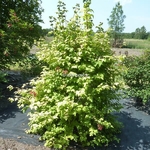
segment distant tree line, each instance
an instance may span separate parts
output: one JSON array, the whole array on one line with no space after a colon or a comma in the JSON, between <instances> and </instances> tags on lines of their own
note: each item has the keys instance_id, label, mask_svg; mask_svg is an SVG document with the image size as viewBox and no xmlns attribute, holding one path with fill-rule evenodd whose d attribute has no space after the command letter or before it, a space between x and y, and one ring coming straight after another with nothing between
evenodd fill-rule
<instances>
[{"instance_id":1,"label":"distant tree line","mask_svg":"<svg viewBox=\"0 0 150 150\"><path fill-rule=\"evenodd\" d=\"M145 27L145 26L140 27L142 28L137 28L134 32L128 33L123 33L119 34L121 35L123 39L150 39L150 32L147 32L146 28ZM41 32L41 36L48 36L49 37L54 35L50 32L53 30L50 28L44 28L46 29L42 29Z\"/></svg>"},{"instance_id":2,"label":"distant tree line","mask_svg":"<svg viewBox=\"0 0 150 150\"><path fill-rule=\"evenodd\" d=\"M142 28L135 28L137 29L133 32L129 33L122 33L124 38L127 39L149 39L150 37L150 32L147 32L146 28L145 27L145 26L140 27Z\"/></svg>"}]
</instances>

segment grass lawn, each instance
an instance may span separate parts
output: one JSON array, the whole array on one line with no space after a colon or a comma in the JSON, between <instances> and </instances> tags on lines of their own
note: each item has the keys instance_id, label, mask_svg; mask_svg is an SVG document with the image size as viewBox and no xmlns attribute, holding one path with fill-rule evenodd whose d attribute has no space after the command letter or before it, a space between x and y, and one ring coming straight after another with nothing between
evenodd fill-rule
<instances>
[{"instance_id":1,"label":"grass lawn","mask_svg":"<svg viewBox=\"0 0 150 150\"><path fill-rule=\"evenodd\" d=\"M143 50L147 49L150 49L150 41L149 40L135 39L126 39L124 40L126 44L126 46L124 47L135 49L145 49Z\"/></svg>"}]
</instances>

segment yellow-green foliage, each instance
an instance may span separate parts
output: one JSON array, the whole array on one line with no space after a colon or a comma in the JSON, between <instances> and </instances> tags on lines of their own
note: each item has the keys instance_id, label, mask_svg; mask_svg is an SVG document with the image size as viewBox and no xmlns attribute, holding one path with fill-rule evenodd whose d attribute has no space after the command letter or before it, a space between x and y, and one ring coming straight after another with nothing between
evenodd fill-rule
<instances>
[{"instance_id":1,"label":"yellow-green foliage","mask_svg":"<svg viewBox=\"0 0 150 150\"><path fill-rule=\"evenodd\" d=\"M59 149L65 149L69 145L71 141L77 142L85 146L91 146L107 144L112 141L118 141L115 134L119 133L121 125L112 114L115 111L119 111L121 107L119 100L119 92L116 91L120 89L120 83L116 77L120 75L118 59L113 54L110 47L109 38L109 34L101 30L100 32L93 34L93 26L92 17L93 19L92 11L89 6L90 2L88 1L84 3L83 16L80 15L80 8L78 4L74 9L74 17L67 23L65 15L66 11L64 2L59 1L58 10L58 18L51 17L51 22L54 27L54 37L53 41L49 43L45 42L41 42L41 50L38 55L39 59L50 65L44 69L40 77L32 82L33 88L31 89L25 89L18 92L21 96L18 102L19 107L30 107L32 111L29 115L30 117L30 128L29 133L41 134L41 139L46 141L46 146L53 147ZM96 27L101 29L101 26Z\"/></svg>"}]
</instances>

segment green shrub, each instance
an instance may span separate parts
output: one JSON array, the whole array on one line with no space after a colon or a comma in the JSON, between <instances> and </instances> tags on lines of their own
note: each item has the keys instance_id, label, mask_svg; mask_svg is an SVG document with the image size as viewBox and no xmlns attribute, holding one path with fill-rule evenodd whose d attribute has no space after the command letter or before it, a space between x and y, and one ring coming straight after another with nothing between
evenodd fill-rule
<instances>
[{"instance_id":1,"label":"green shrub","mask_svg":"<svg viewBox=\"0 0 150 150\"><path fill-rule=\"evenodd\" d=\"M0 83L3 82L7 82L6 76L7 74L2 71L0 71Z\"/></svg>"},{"instance_id":2,"label":"green shrub","mask_svg":"<svg viewBox=\"0 0 150 150\"><path fill-rule=\"evenodd\" d=\"M23 1L8 1L2 0L1 2L0 13L1 11L0 20L0 69L6 69L8 65L19 59L21 60L22 58L26 57L34 43L34 40L38 40L40 38L40 34L41 28L39 25L40 22L42 22L40 18L41 18L41 12L42 14L43 10L41 7L41 1L37 0Z\"/></svg>"},{"instance_id":3,"label":"green shrub","mask_svg":"<svg viewBox=\"0 0 150 150\"><path fill-rule=\"evenodd\" d=\"M142 56L138 57L137 56L127 57L126 58L124 61L125 64L127 68L127 72L128 73L124 74L124 78L125 82L128 87L126 91L126 92L128 95L129 96L137 98L137 100L141 100L142 102L142 104L144 104L149 101L150 95L150 61L150 51L146 51Z\"/></svg>"},{"instance_id":4,"label":"green shrub","mask_svg":"<svg viewBox=\"0 0 150 150\"><path fill-rule=\"evenodd\" d=\"M66 10L63 2L59 1L58 10L58 19L51 17L51 21L52 25L55 25L54 30L54 39L49 43L41 42L41 49L38 55L39 59L49 64L49 67L45 67L42 72L40 77L35 80L31 81L32 89L22 89L17 92L21 95L17 104L25 110L29 107L31 108L31 112L29 113L30 119L30 128L29 133L41 134L41 139L46 141L45 146L52 147L59 149L64 149L69 145L71 141L77 142L83 146L90 146L107 144L114 140L118 141L116 134L120 132L121 125L113 115L113 112L119 111L121 107L119 100L119 92L116 91L120 89L120 84L117 80L117 78L120 74L118 67L118 60L112 53L110 46L108 33L103 31L93 34L93 27L91 10L89 7L90 3L89 1L84 3L84 13L82 17L78 14L81 12L78 4L74 9L74 17L68 22L66 22L65 17ZM101 26L96 27L101 29Z\"/></svg>"},{"instance_id":5,"label":"green shrub","mask_svg":"<svg viewBox=\"0 0 150 150\"><path fill-rule=\"evenodd\" d=\"M0 71L0 86L2 82L3 83L6 83L7 81L6 76L8 75L2 71ZM1 86L0 89L0 99L2 97L1 90Z\"/></svg>"},{"instance_id":6,"label":"green shrub","mask_svg":"<svg viewBox=\"0 0 150 150\"><path fill-rule=\"evenodd\" d=\"M7 67L11 70L19 71L23 77L34 77L40 75L40 74L42 70L42 66L43 68L44 63L37 58L36 54L30 54L28 55L22 59L15 62L8 66L10 67Z\"/></svg>"}]
</instances>

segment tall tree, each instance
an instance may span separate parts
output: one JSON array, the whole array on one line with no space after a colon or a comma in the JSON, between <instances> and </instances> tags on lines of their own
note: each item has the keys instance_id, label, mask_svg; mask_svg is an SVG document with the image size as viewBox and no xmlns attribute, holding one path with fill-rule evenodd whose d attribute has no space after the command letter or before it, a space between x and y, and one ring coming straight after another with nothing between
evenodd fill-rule
<instances>
[{"instance_id":1,"label":"tall tree","mask_svg":"<svg viewBox=\"0 0 150 150\"><path fill-rule=\"evenodd\" d=\"M147 34L146 27L144 26L142 26L140 30L141 34L141 39L147 39Z\"/></svg>"},{"instance_id":2,"label":"tall tree","mask_svg":"<svg viewBox=\"0 0 150 150\"><path fill-rule=\"evenodd\" d=\"M142 28L137 28L135 31L135 37L133 38L140 39L147 39L148 38L148 34L146 30L145 26L140 27Z\"/></svg>"},{"instance_id":3,"label":"tall tree","mask_svg":"<svg viewBox=\"0 0 150 150\"><path fill-rule=\"evenodd\" d=\"M140 39L140 28L136 28L135 33L135 34L134 38L139 39Z\"/></svg>"},{"instance_id":4,"label":"tall tree","mask_svg":"<svg viewBox=\"0 0 150 150\"><path fill-rule=\"evenodd\" d=\"M42 22L41 17L42 10L41 5L41 0L1 0L0 3L0 59L0 68L4 68L9 61L9 63L17 59L25 56L29 51L34 42L34 40L38 39L40 36L40 32L41 28L39 25L40 22Z\"/></svg>"},{"instance_id":5,"label":"tall tree","mask_svg":"<svg viewBox=\"0 0 150 150\"><path fill-rule=\"evenodd\" d=\"M124 20L126 17L124 14L122 7L122 6L119 1L115 6L111 12L111 14L109 19L107 19L108 21L109 26L112 30L112 35L111 33L113 40L113 46L117 46L117 42L122 41L122 40L121 34L125 28L124 24ZM124 42L120 42L122 43Z\"/></svg>"}]
</instances>

